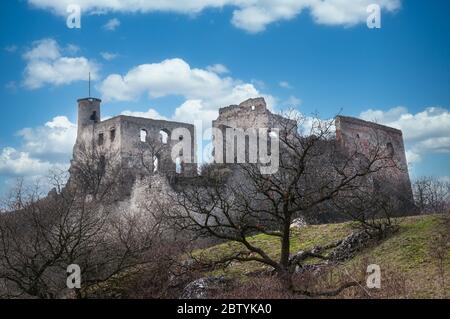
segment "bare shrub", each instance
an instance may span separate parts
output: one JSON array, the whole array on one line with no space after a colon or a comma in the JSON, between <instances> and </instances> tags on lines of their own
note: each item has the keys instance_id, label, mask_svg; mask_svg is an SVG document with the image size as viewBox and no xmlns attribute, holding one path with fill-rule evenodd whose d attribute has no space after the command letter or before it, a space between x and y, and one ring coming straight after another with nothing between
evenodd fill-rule
<instances>
[{"instance_id":1,"label":"bare shrub","mask_svg":"<svg viewBox=\"0 0 450 319\"><path fill-rule=\"evenodd\" d=\"M252 277L242 281L233 289L216 295L214 298L225 299L291 299L298 298L298 295L294 295L289 291L284 288L282 284L277 278L273 277Z\"/></svg>"},{"instance_id":2,"label":"bare shrub","mask_svg":"<svg viewBox=\"0 0 450 319\"><path fill-rule=\"evenodd\" d=\"M429 254L435 261L437 265L437 269L439 281L438 283L440 294L442 298L448 298L449 282L450 276L449 272L450 264L449 256L450 252L450 220L446 215L439 217L439 222L436 233L435 231L430 242L429 250Z\"/></svg>"},{"instance_id":3,"label":"bare shrub","mask_svg":"<svg viewBox=\"0 0 450 319\"><path fill-rule=\"evenodd\" d=\"M72 297L81 298L97 295L96 291L100 286L124 275L135 271L145 266L151 269L160 265L166 266L173 256L169 249L161 249L168 241L162 236L163 230L161 221L146 213L135 214L130 211L118 208L117 201L120 197L120 187L123 176L120 163L114 153L108 153L88 147L81 147L76 160L72 167L70 181L66 187L60 184L60 178L54 175L52 179L56 184L54 190L47 196L42 195L39 188L26 189L21 183L5 202L4 212L0 217L0 278L3 288L0 293L8 297L27 297L50 298ZM81 270L81 289L68 290L66 286L67 265L78 264Z\"/></svg>"},{"instance_id":4,"label":"bare shrub","mask_svg":"<svg viewBox=\"0 0 450 319\"><path fill-rule=\"evenodd\" d=\"M272 276L264 276L247 278L235 285L234 289L217 295L216 298L282 299L315 298L363 299L375 299L398 298L407 296L407 284L405 275L397 268L387 265L383 266L382 271L382 282L381 289L370 289L366 287L367 269L367 265L370 264L369 259L365 259L351 266L347 266L341 265L337 267L324 266L318 274L317 269L312 272L305 272L293 275L293 281L298 290L304 290L306 294L299 294L291 291L287 291L276 277ZM357 282L361 284L342 289L349 281ZM328 296L324 292L331 292Z\"/></svg>"},{"instance_id":5,"label":"bare shrub","mask_svg":"<svg viewBox=\"0 0 450 319\"><path fill-rule=\"evenodd\" d=\"M194 279L194 274L185 272L180 262L179 256L185 252L186 243L181 240L176 242L164 242L152 248L151 253L152 257L148 262L122 273L117 276L98 286L97 286L91 297L102 298L148 299L154 299L177 298L181 293L184 286L190 281Z\"/></svg>"},{"instance_id":6,"label":"bare shrub","mask_svg":"<svg viewBox=\"0 0 450 319\"><path fill-rule=\"evenodd\" d=\"M413 192L415 201L417 206L423 214L450 214L450 182L446 181L440 180L434 177L421 177L413 182Z\"/></svg>"}]
</instances>

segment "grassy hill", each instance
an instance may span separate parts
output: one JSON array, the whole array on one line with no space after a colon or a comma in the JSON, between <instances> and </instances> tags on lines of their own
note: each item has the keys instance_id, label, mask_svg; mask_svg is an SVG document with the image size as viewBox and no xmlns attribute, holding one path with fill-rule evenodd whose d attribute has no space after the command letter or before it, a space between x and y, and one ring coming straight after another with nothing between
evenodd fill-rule
<instances>
[{"instance_id":1,"label":"grassy hill","mask_svg":"<svg viewBox=\"0 0 450 319\"><path fill-rule=\"evenodd\" d=\"M338 271L349 273L362 270L363 277L366 265L375 264L381 266L382 278L382 288L392 290L378 296L396 298L450 298L450 255L448 239L448 229L443 229L442 221L436 216L417 216L397 219L394 221L401 227L398 233L372 247L366 249L347 261L338 266ZM316 225L293 229L291 241L291 252L295 253L300 250L310 249L316 245L323 245L343 238L352 232L352 222L338 224ZM248 279L249 275L259 270L263 270L264 266L258 263L239 263L235 262L224 270L219 270L212 272L216 275L220 274L240 280L244 282ZM280 250L280 243L276 238L265 235L257 235L251 238L252 243L262 248L272 256L276 257ZM239 244L233 243L226 243L209 248L197 253L210 258L218 257L239 249ZM311 259L310 263L318 262Z\"/></svg>"}]
</instances>

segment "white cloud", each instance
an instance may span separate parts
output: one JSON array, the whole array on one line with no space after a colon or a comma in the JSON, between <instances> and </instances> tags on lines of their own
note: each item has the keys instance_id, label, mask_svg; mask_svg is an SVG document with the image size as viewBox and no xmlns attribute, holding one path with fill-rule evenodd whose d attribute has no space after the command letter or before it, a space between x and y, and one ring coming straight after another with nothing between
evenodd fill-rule
<instances>
[{"instance_id":1,"label":"white cloud","mask_svg":"<svg viewBox=\"0 0 450 319\"><path fill-rule=\"evenodd\" d=\"M394 122L398 119L404 114L408 113L408 111L406 107L399 106L388 110L387 111L377 110L370 109L363 112L360 115L361 118L366 120L376 122L381 124Z\"/></svg>"},{"instance_id":2,"label":"white cloud","mask_svg":"<svg viewBox=\"0 0 450 319\"><path fill-rule=\"evenodd\" d=\"M229 78L222 79L215 73L199 69L193 69L184 61L180 59L169 59L158 63L146 64L140 65L132 69L125 75L113 74L107 77L102 83L100 87L100 91L105 99L120 100L132 100L137 98L145 92L152 97L161 97L169 95L180 95L192 98L213 94L217 94L218 90L222 91L233 87L233 80Z\"/></svg>"},{"instance_id":3,"label":"white cloud","mask_svg":"<svg viewBox=\"0 0 450 319\"><path fill-rule=\"evenodd\" d=\"M407 149L407 158L410 163L420 162L426 154L441 153L450 153L450 111L446 109L437 107L430 107L418 113L414 114L410 113L405 107L397 107L387 111L375 110L370 109L360 114L361 118L366 120L373 121L396 128L402 129Z\"/></svg>"},{"instance_id":4,"label":"white cloud","mask_svg":"<svg viewBox=\"0 0 450 319\"><path fill-rule=\"evenodd\" d=\"M193 124L196 120L202 120L204 124L210 126L212 121L218 117L218 110L209 110L205 108L201 100L187 100L179 106L171 117L167 117L160 114L156 109L150 108L146 111L134 111L128 110L121 112L122 115L163 120L175 121Z\"/></svg>"},{"instance_id":5,"label":"white cloud","mask_svg":"<svg viewBox=\"0 0 450 319\"><path fill-rule=\"evenodd\" d=\"M95 62L91 61L84 57L70 57L62 56L62 52L67 51L69 54L78 51L78 46L70 45L63 51L56 41L52 39L43 39L33 43L33 47L22 56L27 62L25 70L25 75L24 84L27 89L37 89L42 87L46 84L57 85L69 84L76 81L87 80L89 71L91 74L91 79L97 79L99 68Z\"/></svg>"},{"instance_id":6,"label":"white cloud","mask_svg":"<svg viewBox=\"0 0 450 319\"><path fill-rule=\"evenodd\" d=\"M0 150L0 174L5 176L14 177L41 178L47 175L51 169L55 168L62 169L68 169L70 159L72 154L72 150L76 137L76 125L72 123L64 116L57 116L50 121L39 127L22 129L16 134L22 138L22 144L20 148L10 147L6 147Z\"/></svg>"},{"instance_id":7,"label":"white cloud","mask_svg":"<svg viewBox=\"0 0 450 319\"><path fill-rule=\"evenodd\" d=\"M100 54L104 60L105 59L107 61L111 61L117 58L118 56L119 55L115 53L105 52L101 52Z\"/></svg>"},{"instance_id":8,"label":"white cloud","mask_svg":"<svg viewBox=\"0 0 450 319\"><path fill-rule=\"evenodd\" d=\"M406 150L406 158L408 163L411 164L417 163L422 161L422 155L413 150Z\"/></svg>"},{"instance_id":9,"label":"white cloud","mask_svg":"<svg viewBox=\"0 0 450 319\"><path fill-rule=\"evenodd\" d=\"M19 48L15 45L8 45L10 46L6 46L4 49L6 52L11 53L15 53L18 49Z\"/></svg>"},{"instance_id":10,"label":"white cloud","mask_svg":"<svg viewBox=\"0 0 450 319\"><path fill-rule=\"evenodd\" d=\"M221 64L213 64L215 65L207 66L206 69L207 70L214 73L219 74L224 74L229 73L229 71L227 67L225 65Z\"/></svg>"},{"instance_id":11,"label":"white cloud","mask_svg":"<svg viewBox=\"0 0 450 319\"><path fill-rule=\"evenodd\" d=\"M283 88L287 89L291 89L292 87L289 82L285 81L280 81L279 84L280 87Z\"/></svg>"},{"instance_id":12,"label":"white cloud","mask_svg":"<svg viewBox=\"0 0 450 319\"><path fill-rule=\"evenodd\" d=\"M278 21L290 20L296 17L303 11L309 11L315 22L319 24L351 26L366 21L368 15L366 11L368 5L375 3L380 5L386 11L393 12L401 6L401 0L290 0L199 0L194 1L178 0L167 1L153 0L142 1L130 0L117 0L113 1L97 0L80 0L76 2L81 6L83 11L88 13L99 12L123 12L127 13L134 12L144 13L157 12L173 12L181 14L195 14L210 8L219 9L226 7L230 7L234 9L232 16L232 24L237 27L253 33L263 31L268 25ZM28 0L29 3L39 8L46 9L65 17L67 5L73 2L73 0Z\"/></svg>"},{"instance_id":13,"label":"white cloud","mask_svg":"<svg viewBox=\"0 0 450 319\"><path fill-rule=\"evenodd\" d=\"M209 109L205 106L201 100L188 100L175 110L173 120L182 122L193 123L197 120L202 120L205 125L211 125L213 120L217 119L218 115L218 110Z\"/></svg>"},{"instance_id":14,"label":"white cloud","mask_svg":"<svg viewBox=\"0 0 450 319\"><path fill-rule=\"evenodd\" d=\"M41 126L34 128L24 128L17 133L23 140L23 149L33 156L37 156L42 159L59 158L67 158L72 153L72 149L76 139L77 131L77 126L73 123L69 121L67 117L63 116L58 116Z\"/></svg>"},{"instance_id":15,"label":"white cloud","mask_svg":"<svg viewBox=\"0 0 450 319\"><path fill-rule=\"evenodd\" d=\"M351 1L341 0L324 0L326 1L317 0L310 6L311 14L316 23L327 25L335 25L352 26L366 21L368 17L367 9L370 4L379 4L382 9L389 12L393 12L397 10L401 7L401 0L355 0Z\"/></svg>"},{"instance_id":16,"label":"white cloud","mask_svg":"<svg viewBox=\"0 0 450 319\"><path fill-rule=\"evenodd\" d=\"M228 77L222 77L218 74L206 69L192 68L184 60L175 58L166 60L159 63L146 64L140 65L132 69L126 75L114 74L110 75L100 84L98 89L101 93L104 100L128 101L137 99L145 93L151 98L155 98L169 96L181 96L185 98L186 102L191 101L191 102L183 106L184 109L200 105L205 112L212 110L216 110L220 107L239 103L249 98L263 95L267 100L269 107L274 103L274 98L269 95L264 95L259 92L253 84L248 83Z\"/></svg>"},{"instance_id":17,"label":"white cloud","mask_svg":"<svg viewBox=\"0 0 450 319\"><path fill-rule=\"evenodd\" d=\"M6 89L12 92L16 92L18 87L16 81L10 81L6 83L5 86Z\"/></svg>"},{"instance_id":18,"label":"white cloud","mask_svg":"<svg viewBox=\"0 0 450 319\"><path fill-rule=\"evenodd\" d=\"M137 111L133 111L127 110L122 112L121 114L124 115L138 117L155 119L162 120L167 120L167 118L163 116L157 111L154 109L151 108L144 112Z\"/></svg>"},{"instance_id":19,"label":"white cloud","mask_svg":"<svg viewBox=\"0 0 450 319\"><path fill-rule=\"evenodd\" d=\"M302 104L302 100L294 96L290 96L284 103L287 107L297 107L301 105Z\"/></svg>"},{"instance_id":20,"label":"white cloud","mask_svg":"<svg viewBox=\"0 0 450 319\"><path fill-rule=\"evenodd\" d=\"M114 19L110 19L103 27L105 30L110 31L115 31L121 24L120 20L116 19L118 18L112 18Z\"/></svg>"},{"instance_id":21,"label":"white cloud","mask_svg":"<svg viewBox=\"0 0 450 319\"><path fill-rule=\"evenodd\" d=\"M69 44L65 47L65 51L70 54L72 55L78 53L80 50L81 49L77 46L73 44Z\"/></svg>"},{"instance_id":22,"label":"white cloud","mask_svg":"<svg viewBox=\"0 0 450 319\"><path fill-rule=\"evenodd\" d=\"M201 100L187 100L178 107L176 109L172 116L168 117L161 115L159 112L152 108L150 108L146 111L133 111L127 110L120 113L123 115L155 119L175 121L194 124L196 121L201 120L203 125L206 127L210 127L213 120L215 120L218 116L218 109L209 109L205 106Z\"/></svg>"},{"instance_id":23,"label":"white cloud","mask_svg":"<svg viewBox=\"0 0 450 319\"><path fill-rule=\"evenodd\" d=\"M265 82L262 80L257 79L253 79L252 78L251 83L254 85L258 88L261 89L265 89L267 87Z\"/></svg>"},{"instance_id":24,"label":"white cloud","mask_svg":"<svg viewBox=\"0 0 450 319\"><path fill-rule=\"evenodd\" d=\"M26 60L55 60L61 56L59 44L55 40L51 39L43 39L33 43L33 48L26 52L23 56Z\"/></svg>"},{"instance_id":25,"label":"white cloud","mask_svg":"<svg viewBox=\"0 0 450 319\"><path fill-rule=\"evenodd\" d=\"M0 157L0 174L8 176L31 176L42 175L48 172L52 166L49 162L45 162L35 158L31 158L29 153L25 152L19 151L11 147L7 147L1 150Z\"/></svg>"}]
</instances>

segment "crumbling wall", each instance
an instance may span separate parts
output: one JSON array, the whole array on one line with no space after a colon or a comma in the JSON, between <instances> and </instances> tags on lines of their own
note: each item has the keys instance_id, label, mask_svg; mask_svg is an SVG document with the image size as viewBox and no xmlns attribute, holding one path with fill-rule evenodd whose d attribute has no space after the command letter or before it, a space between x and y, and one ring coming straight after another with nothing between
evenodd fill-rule
<instances>
[{"instance_id":1,"label":"crumbling wall","mask_svg":"<svg viewBox=\"0 0 450 319\"><path fill-rule=\"evenodd\" d=\"M336 128L336 141L341 148L350 153L356 148L363 153L373 150L374 146L378 145L385 153L392 157L398 167L383 169L383 171L376 175L375 183L379 184L375 186L382 188L395 195L402 204L401 206L404 214L409 214L414 212L414 203L405 150L403 139L402 131L397 129L351 117L339 116L335 120Z\"/></svg>"},{"instance_id":2,"label":"crumbling wall","mask_svg":"<svg viewBox=\"0 0 450 319\"><path fill-rule=\"evenodd\" d=\"M274 129L278 129L282 130L288 127L296 127L296 122L282 117L281 115L274 114L268 109L264 98L260 97L260 98L249 99L237 105L232 105L219 109L219 115L217 119L212 121L212 126L222 132L222 137L221 141L215 139L214 144L214 152L218 147L222 146L222 150L224 163L227 156L227 129L239 129L244 130L244 134L248 132L249 129L267 129L267 133ZM254 146L253 150L259 151L259 137L260 132L256 131L257 136L256 141L256 145L250 145L249 135L246 135L245 150L246 161L248 161L250 148ZM287 125L286 121L290 121L292 126ZM236 141L229 141L232 146ZM270 135L266 137L270 141ZM283 134L281 130L279 134Z\"/></svg>"},{"instance_id":3,"label":"crumbling wall","mask_svg":"<svg viewBox=\"0 0 450 319\"><path fill-rule=\"evenodd\" d=\"M269 124L269 117L270 113L267 108L264 98L256 98L254 99L249 99L238 105L232 105L219 109L219 117L215 120L213 120L213 127L225 126L229 127L246 129L249 128L267 128Z\"/></svg>"},{"instance_id":4,"label":"crumbling wall","mask_svg":"<svg viewBox=\"0 0 450 319\"><path fill-rule=\"evenodd\" d=\"M172 178L177 175L195 176L197 172L195 137L195 127L190 124L121 115L104 121L84 123L79 132L74 148L73 161L78 161L81 147L90 148L94 147L101 152L112 154L121 166L124 174L123 196L130 196L135 180L140 180L153 173L151 169L155 161L150 150L151 145L158 149L157 160L158 172ZM180 170L177 173L177 165L172 159L172 148L182 140L189 146L179 156L180 162L179 166ZM172 140L172 134L175 129L184 128L191 136L176 137ZM160 132L165 132L167 138L165 144L161 140ZM141 139L141 131L145 131L145 143Z\"/></svg>"},{"instance_id":5,"label":"crumbling wall","mask_svg":"<svg viewBox=\"0 0 450 319\"><path fill-rule=\"evenodd\" d=\"M188 130L191 137L190 146L190 159L186 150L185 154L181 154L179 158L184 159L182 175L191 176L196 174L195 130L193 125L189 124L183 123L126 116L120 116L121 122L121 136L122 142L121 151L124 165L127 169L134 170L136 174L145 174L149 172L142 171L140 153L140 147L142 146L141 137L141 130L145 130L148 139L159 140L161 130L168 135L167 144L161 144L161 153L158 159L158 170L162 173L171 175L176 173L176 163L172 160L171 155L172 150L175 145L180 142L179 137L172 141L171 136L174 130L180 128ZM154 159L147 158L148 162Z\"/></svg>"}]
</instances>

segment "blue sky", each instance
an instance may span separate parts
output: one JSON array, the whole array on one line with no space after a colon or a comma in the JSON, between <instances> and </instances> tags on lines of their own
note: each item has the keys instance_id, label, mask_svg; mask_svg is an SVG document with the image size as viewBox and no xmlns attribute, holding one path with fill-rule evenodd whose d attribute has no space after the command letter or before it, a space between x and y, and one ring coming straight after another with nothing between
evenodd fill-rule
<instances>
[{"instance_id":1,"label":"blue sky","mask_svg":"<svg viewBox=\"0 0 450 319\"><path fill-rule=\"evenodd\" d=\"M199 118L207 122L216 116L217 109L255 95L263 95L276 111L293 105L306 115L316 111L326 119L339 113L374 120L403 129L411 175L450 176L450 23L448 17L450 2L445 0L424 1L420 0L360 0L344 2L332 0L306 5L304 0L292 1L280 0L253 2L226 0L219 6L212 0L197 1L195 7L191 7L184 1L172 1L170 6L161 6L150 0L142 7L133 7L128 0L115 1L116 5L107 5L108 1L80 0L82 8L81 29L70 29L66 27L65 4L78 1L25 0L21 1L2 1L0 5L0 68L1 123L0 128L0 191L7 189L16 177L37 178L52 166L64 167L70 158L76 124L76 99L87 95L87 69L93 73L93 94L104 99L102 116L111 116L123 113L166 118L189 122ZM371 3L380 3L382 7L382 29L367 29L365 7Z\"/></svg>"}]
</instances>

